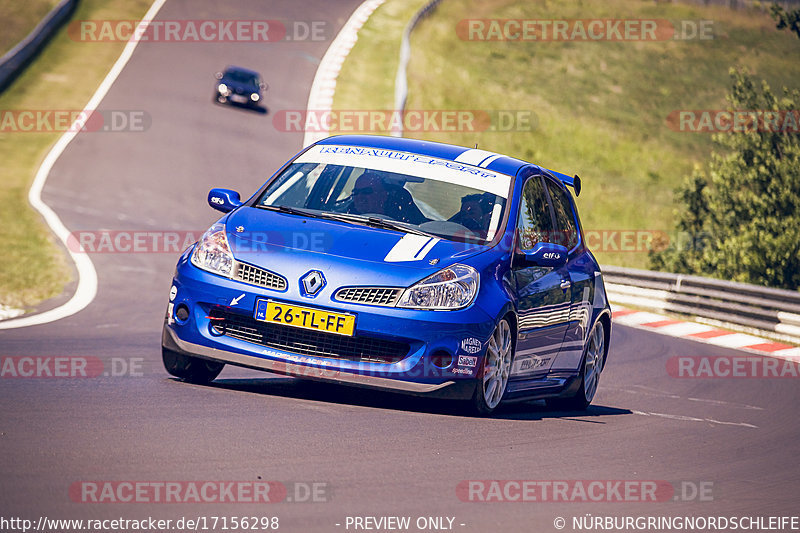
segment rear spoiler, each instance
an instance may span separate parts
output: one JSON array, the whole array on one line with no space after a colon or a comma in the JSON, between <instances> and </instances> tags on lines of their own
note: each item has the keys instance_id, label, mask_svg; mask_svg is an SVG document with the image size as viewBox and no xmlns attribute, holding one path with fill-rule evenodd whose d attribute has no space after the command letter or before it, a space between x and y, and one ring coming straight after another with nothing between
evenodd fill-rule
<instances>
[{"instance_id":1,"label":"rear spoiler","mask_svg":"<svg viewBox=\"0 0 800 533\"><path fill-rule=\"evenodd\" d=\"M566 185L571 187L574 189L576 197L579 196L581 189L581 180L577 174L572 177L567 175L550 169L545 169L551 173Z\"/></svg>"}]
</instances>

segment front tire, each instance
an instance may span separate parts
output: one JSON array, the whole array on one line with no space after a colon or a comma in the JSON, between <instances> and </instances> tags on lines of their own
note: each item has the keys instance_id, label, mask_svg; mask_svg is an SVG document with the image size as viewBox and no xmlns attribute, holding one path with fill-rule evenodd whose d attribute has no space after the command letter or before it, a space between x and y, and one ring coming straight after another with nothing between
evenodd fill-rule
<instances>
[{"instance_id":1,"label":"front tire","mask_svg":"<svg viewBox=\"0 0 800 533\"><path fill-rule=\"evenodd\" d=\"M478 382L472 400L472 407L480 415L489 415L498 407L505 395L514 353L514 344L512 336L512 328L507 320L503 318L498 323L487 344L486 352L478 376Z\"/></svg>"},{"instance_id":2,"label":"front tire","mask_svg":"<svg viewBox=\"0 0 800 533\"><path fill-rule=\"evenodd\" d=\"M215 362L195 357L184 355L162 347L162 358L165 369L172 375L190 383L201 384L206 384L211 382L217 377L224 367L224 363Z\"/></svg>"},{"instance_id":3,"label":"front tire","mask_svg":"<svg viewBox=\"0 0 800 533\"><path fill-rule=\"evenodd\" d=\"M563 398L555 398L547 400L547 405L557 409L579 411L586 410L594 398L598 387L600 375L603 369L605 361L605 334L602 320L597 320L590 336L582 361L580 385L574 396Z\"/></svg>"}]
</instances>

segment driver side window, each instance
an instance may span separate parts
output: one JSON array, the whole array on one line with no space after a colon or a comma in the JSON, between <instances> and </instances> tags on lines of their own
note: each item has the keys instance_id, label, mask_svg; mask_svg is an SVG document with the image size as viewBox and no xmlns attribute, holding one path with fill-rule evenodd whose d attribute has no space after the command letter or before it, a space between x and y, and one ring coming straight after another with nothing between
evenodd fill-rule
<instances>
[{"instance_id":1,"label":"driver side window","mask_svg":"<svg viewBox=\"0 0 800 533\"><path fill-rule=\"evenodd\" d=\"M519 245L522 250L530 250L539 242L549 242L553 232L551 216L541 177L536 176L529 179L525 184L523 188L517 225L519 236Z\"/></svg>"}]
</instances>

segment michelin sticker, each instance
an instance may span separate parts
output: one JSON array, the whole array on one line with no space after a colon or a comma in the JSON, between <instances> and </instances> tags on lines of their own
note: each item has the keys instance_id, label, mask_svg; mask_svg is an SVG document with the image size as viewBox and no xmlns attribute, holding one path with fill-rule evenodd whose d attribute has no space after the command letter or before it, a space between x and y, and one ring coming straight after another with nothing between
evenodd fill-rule
<instances>
[{"instance_id":1,"label":"michelin sticker","mask_svg":"<svg viewBox=\"0 0 800 533\"><path fill-rule=\"evenodd\" d=\"M476 338L466 338L461 341L460 346L463 351L469 354L474 354L479 352L482 348L482 344L480 340Z\"/></svg>"}]
</instances>

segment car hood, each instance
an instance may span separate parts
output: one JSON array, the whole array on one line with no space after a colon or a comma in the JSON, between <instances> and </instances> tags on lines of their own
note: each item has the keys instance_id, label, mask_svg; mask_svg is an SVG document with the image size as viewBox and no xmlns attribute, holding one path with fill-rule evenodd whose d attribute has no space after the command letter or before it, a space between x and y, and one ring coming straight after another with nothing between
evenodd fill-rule
<instances>
[{"instance_id":1,"label":"car hood","mask_svg":"<svg viewBox=\"0 0 800 533\"><path fill-rule=\"evenodd\" d=\"M231 79L227 79L223 77L218 83L224 83L231 90L238 94L246 94L257 93L259 92L259 88L252 85L235 81Z\"/></svg>"},{"instance_id":2,"label":"car hood","mask_svg":"<svg viewBox=\"0 0 800 533\"><path fill-rule=\"evenodd\" d=\"M461 262L488 249L485 245L470 244L329 220L309 218L244 206L234 211L224 220L231 249L237 260L289 275L307 272L312 269L345 273L357 284L372 283L383 285L407 285L452 264Z\"/></svg>"}]
</instances>

